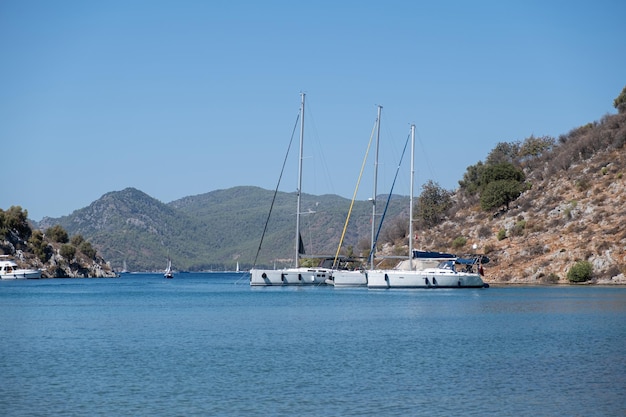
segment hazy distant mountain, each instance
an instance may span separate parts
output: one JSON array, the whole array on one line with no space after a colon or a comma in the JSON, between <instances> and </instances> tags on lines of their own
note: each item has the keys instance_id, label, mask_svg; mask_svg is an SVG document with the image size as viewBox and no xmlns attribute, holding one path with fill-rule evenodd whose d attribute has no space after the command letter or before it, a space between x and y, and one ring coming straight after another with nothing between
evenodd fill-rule
<instances>
[{"instance_id":1,"label":"hazy distant mountain","mask_svg":"<svg viewBox=\"0 0 626 417\"><path fill-rule=\"evenodd\" d=\"M242 186L184 198L165 204L134 188L108 193L88 206L61 218L45 218L37 225L43 229L59 223L71 234L80 234L90 241L115 269L120 270L124 261L130 271L163 269L169 253L177 270L234 269L238 261L242 269L252 267L267 220L274 192L255 187ZM307 255L335 255L351 201L335 195L318 196L303 194L301 232ZM256 265L268 265L294 258L295 248L295 216L296 194L279 192L277 196ZM344 247L356 247L360 241L369 243L371 230L371 201L356 201L344 241ZM386 219L392 219L402 213L408 213L408 197L393 197ZM384 206L386 197L381 197L378 202L380 212Z\"/></svg>"}]
</instances>

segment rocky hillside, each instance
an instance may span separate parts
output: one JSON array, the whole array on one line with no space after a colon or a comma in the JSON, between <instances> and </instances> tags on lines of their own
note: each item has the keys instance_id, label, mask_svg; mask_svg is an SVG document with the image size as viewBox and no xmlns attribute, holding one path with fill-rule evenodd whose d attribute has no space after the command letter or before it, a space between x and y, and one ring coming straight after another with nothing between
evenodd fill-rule
<instances>
[{"instance_id":1,"label":"rocky hillside","mask_svg":"<svg viewBox=\"0 0 626 417\"><path fill-rule=\"evenodd\" d=\"M523 283L528 284L567 283L567 271L578 261L589 261L593 266L593 276L589 283L626 284L626 146L626 113L604 117L600 122L584 126L560 137L558 145L540 158L523 163L528 189L510 204L510 210L484 211L476 198L468 197L459 189L454 196L455 204L446 220L432 229L421 232L418 244L427 249L457 252L461 251L470 252L473 244L478 245L478 251L486 254L492 261L485 267L487 283ZM385 251L398 253L398 249L387 245Z\"/></svg>"},{"instance_id":2,"label":"rocky hillside","mask_svg":"<svg viewBox=\"0 0 626 417\"><path fill-rule=\"evenodd\" d=\"M30 223L27 219L27 212L18 206L14 206L5 211L0 209L0 254L8 256L14 260L20 268L33 269L41 269L43 278L107 277L116 277L117 275L110 266L82 236L72 236L71 240L66 232L58 227L54 229L57 233L55 239L52 232L47 236L38 230L33 230Z\"/></svg>"}]
</instances>

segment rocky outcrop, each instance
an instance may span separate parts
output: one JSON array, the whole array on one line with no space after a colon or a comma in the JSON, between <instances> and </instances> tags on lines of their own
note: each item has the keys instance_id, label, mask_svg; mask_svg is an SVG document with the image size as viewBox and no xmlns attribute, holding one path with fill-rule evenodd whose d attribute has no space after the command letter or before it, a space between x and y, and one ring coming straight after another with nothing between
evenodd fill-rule
<instances>
[{"instance_id":1,"label":"rocky outcrop","mask_svg":"<svg viewBox=\"0 0 626 417\"><path fill-rule=\"evenodd\" d=\"M108 263L100 256L90 259L80 252L69 262L60 255L60 244L57 243L49 244L49 248L52 253L48 260L44 263L30 251L21 249L17 249L17 247L27 247L26 241L12 241L5 240L0 242L0 247L2 254L8 255L15 260L19 267L29 269L40 269L42 272L42 278L109 278L118 276Z\"/></svg>"}]
</instances>

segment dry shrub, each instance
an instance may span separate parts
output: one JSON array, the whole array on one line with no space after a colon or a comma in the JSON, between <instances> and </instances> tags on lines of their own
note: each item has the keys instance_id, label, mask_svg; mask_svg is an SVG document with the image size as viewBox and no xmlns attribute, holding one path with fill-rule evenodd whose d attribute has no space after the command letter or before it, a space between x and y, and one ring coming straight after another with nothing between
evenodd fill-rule
<instances>
[{"instance_id":1,"label":"dry shrub","mask_svg":"<svg viewBox=\"0 0 626 417\"><path fill-rule=\"evenodd\" d=\"M485 245L483 249L485 254L487 255L495 251L496 247L492 244L489 243Z\"/></svg>"},{"instance_id":2,"label":"dry shrub","mask_svg":"<svg viewBox=\"0 0 626 417\"><path fill-rule=\"evenodd\" d=\"M491 228L485 225L483 225L479 227L478 232L478 237L481 238L486 238L491 236L492 234Z\"/></svg>"},{"instance_id":3,"label":"dry shrub","mask_svg":"<svg viewBox=\"0 0 626 417\"><path fill-rule=\"evenodd\" d=\"M603 271L599 271L598 278L610 279L615 276L619 275L621 273L620 269L617 265L613 265Z\"/></svg>"},{"instance_id":4,"label":"dry shrub","mask_svg":"<svg viewBox=\"0 0 626 417\"><path fill-rule=\"evenodd\" d=\"M534 256L538 256L543 255L546 251L546 249L543 244L539 243L536 243L529 247L528 250L529 255Z\"/></svg>"},{"instance_id":5,"label":"dry shrub","mask_svg":"<svg viewBox=\"0 0 626 417\"><path fill-rule=\"evenodd\" d=\"M599 206L603 205L606 200L607 197L605 193L601 193L595 197L593 201L593 203L594 203Z\"/></svg>"}]
</instances>

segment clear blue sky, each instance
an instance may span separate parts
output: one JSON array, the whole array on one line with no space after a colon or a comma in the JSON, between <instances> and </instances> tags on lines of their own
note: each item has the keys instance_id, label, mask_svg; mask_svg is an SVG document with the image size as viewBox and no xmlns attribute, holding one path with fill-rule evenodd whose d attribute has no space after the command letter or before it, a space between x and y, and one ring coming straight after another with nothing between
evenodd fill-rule
<instances>
[{"instance_id":1,"label":"clear blue sky","mask_svg":"<svg viewBox=\"0 0 626 417\"><path fill-rule=\"evenodd\" d=\"M20 204L34 220L65 215L88 205L106 193L134 186L165 203L188 196L245 184L274 190L297 113L301 91L307 92L306 132L303 193L352 196L379 104L383 106L378 193L388 193L411 122L417 127L416 196L429 178L445 188L455 190L467 167L483 159L497 143L522 140L533 134L557 136L615 111L612 103L626 84L626 1L300 1L161 1L157 0L57 1L3 0L0 4L0 136L3 174L0 209ZM357 197L366 200L372 193L373 163L371 155ZM296 188L296 151L279 189L293 192ZM408 158L394 192L408 196Z\"/></svg>"}]
</instances>

